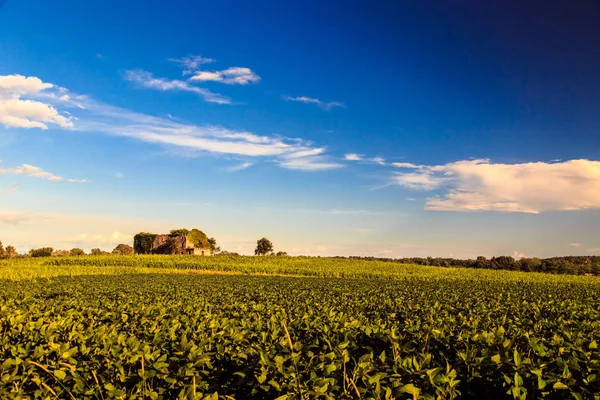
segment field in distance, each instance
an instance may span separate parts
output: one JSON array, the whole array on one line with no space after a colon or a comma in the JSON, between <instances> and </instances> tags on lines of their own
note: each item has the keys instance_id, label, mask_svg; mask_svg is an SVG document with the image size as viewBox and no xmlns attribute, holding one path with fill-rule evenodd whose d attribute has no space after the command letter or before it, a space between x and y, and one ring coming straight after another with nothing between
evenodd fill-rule
<instances>
[{"instance_id":1,"label":"field in distance","mask_svg":"<svg viewBox=\"0 0 600 400\"><path fill-rule=\"evenodd\" d=\"M0 398L180 398L193 399L408 398L412 399L495 398L556 398L595 399L600 391L600 353L598 346L600 327L600 278L457 268L441 268L358 260L305 257L260 257L88 256L68 258L17 259L0 261Z\"/></svg>"}]
</instances>

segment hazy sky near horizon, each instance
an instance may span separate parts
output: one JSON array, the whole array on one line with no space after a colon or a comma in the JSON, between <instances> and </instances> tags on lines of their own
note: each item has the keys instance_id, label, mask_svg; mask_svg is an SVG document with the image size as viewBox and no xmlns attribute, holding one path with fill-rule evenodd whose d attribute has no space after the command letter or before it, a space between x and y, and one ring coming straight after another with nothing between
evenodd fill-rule
<instances>
[{"instance_id":1,"label":"hazy sky near horizon","mask_svg":"<svg viewBox=\"0 0 600 400\"><path fill-rule=\"evenodd\" d=\"M230 251L252 254L257 239L265 236L289 254L328 255L477 257L505 254L539 256L600 254L600 47L599 6L593 2L537 2L423 1L419 2L315 1L296 2L64 1L0 0L0 240L23 251L40 246L112 249L140 231L165 232L176 227L200 228Z\"/></svg>"}]
</instances>

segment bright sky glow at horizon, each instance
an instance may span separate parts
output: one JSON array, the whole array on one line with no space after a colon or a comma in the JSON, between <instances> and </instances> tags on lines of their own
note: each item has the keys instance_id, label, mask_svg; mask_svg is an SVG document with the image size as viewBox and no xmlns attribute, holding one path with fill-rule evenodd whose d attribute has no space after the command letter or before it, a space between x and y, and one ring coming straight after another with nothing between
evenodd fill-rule
<instances>
[{"instance_id":1,"label":"bright sky glow at horizon","mask_svg":"<svg viewBox=\"0 0 600 400\"><path fill-rule=\"evenodd\" d=\"M550 256L600 254L600 43L600 9L597 5L509 1L493 5L480 1L366 2L233 2L150 2L0 0L0 241L23 252L35 247L113 249L118 243L131 243L134 234L141 231L161 233L177 228L198 228L215 237L223 249L251 255L258 238L265 236L280 250L296 255L354 255L384 257L431 256L473 258L479 255Z\"/></svg>"}]
</instances>

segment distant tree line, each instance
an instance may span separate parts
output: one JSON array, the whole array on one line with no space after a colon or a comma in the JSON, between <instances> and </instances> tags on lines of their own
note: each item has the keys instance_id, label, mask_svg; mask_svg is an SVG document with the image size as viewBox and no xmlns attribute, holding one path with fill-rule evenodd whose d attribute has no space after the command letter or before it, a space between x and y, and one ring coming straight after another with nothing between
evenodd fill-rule
<instances>
[{"instance_id":1,"label":"distant tree line","mask_svg":"<svg viewBox=\"0 0 600 400\"><path fill-rule=\"evenodd\" d=\"M45 247L29 250L29 252L24 254L19 254L14 246L9 245L5 249L1 241L0 244L0 259L6 258L25 257L48 257L83 256L87 254L82 248L74 248L70 250L64 250L60 249L56 250L51 247ZM89 255L106 255L110 254L121 255L128 255L133 254L133 247L127 244L118 244L112 252L108 252L100 249L101 248L94 248L90 250Z\"/></svg>"},{"instance_id":2,"label":"distant tree line","mask_svg":"<svg viewBox=\"0 0 600 400\"><path fill-rule=\"evenodd\" d=\"M426 266L451 267L477 268L499 270L507 270L529 272L538 272L558 274L590 275L600 275L600 256L567 256L547 258L522 258L518 260L510 256L501 256L488 258L480 256L475 259L433 258L435 257L419 258L389 258L361 257L353 256L348 258L357 259L372 260L414 264Z\"/></svg>"}]
</instances>

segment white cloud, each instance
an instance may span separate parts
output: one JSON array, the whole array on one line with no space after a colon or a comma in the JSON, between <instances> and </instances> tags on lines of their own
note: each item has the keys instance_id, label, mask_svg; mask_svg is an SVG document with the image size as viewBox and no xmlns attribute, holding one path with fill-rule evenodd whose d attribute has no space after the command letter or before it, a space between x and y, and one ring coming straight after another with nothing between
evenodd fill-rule
<instances>
[{"instance_id":1,"label":"white cloud","mask_svg":"<svg viewBox=\"0 0 600 400\"><path fill-rule=\"evenodd\" d=\"M33 213L23 212L0 212L0 223L12 225L17 225L23 222L36 219L43 218L38 215Z\"/></svg>"},{"instance_id":2,"label":"white cloud","mask_svg":"<svg viewBox=\"0 0 600 400\"><path fill-rule=\"evenodd\" d=\"M314 98L303 96L294 97L285 95L287 96L283 96L283 99L287 101L300 102L307 104L314 104L326 110L329 110L334 107L346 107L345 103L335 101L329 102L324 102L316 98Z\"/></svg>"},{"instance_id":3,"label":"white cloud","mask_svg":"<svg viewBox=\"0 0 600 400\"><path fill-rule=\"evenodd\" d=\"M568 246L573 247L579 247L582 245L579 243L569 243Z\"/></svg>"},{"instance_id":4,"label":"white cloud","mask_svg":"<svg viewBox=\"0 0 600 400\"><path fill-rule=\"evenodd\" d=\"M384 215L384 212L375 211L360 209L329 209L325 210L306 210L306 212L318 214L333 215L366 215L370 216L377 215Z\"/></svg>"},{"instance_id":5,"label":"white cloud","mask_svg":"<svg viewBox=\"0 0 600 400\"><path fill-rule=\"evenodd\" d=\"M0 190L0 194L5 194L16 193L21 185L22 184L18 183L10 186L10 188L6 189Z\"/></svg>"},{"instance_id":6,"label":"white cloud","mask_svg":"<svg viewBox=\"0 0 600 400\"><path fill-rule=\"evenodd\" d=\"M244 170L252 166L255 163L249 162L243 162L241 164L227 168L227 171L230 172L236 172Z\"/></svg>"},{"instance_id":7,"label":"white cloud","mask_svg":"<svg viewBox=\"0 0 600 400\"><path fill-rule=\"evenodd\" d=\"M173 58L167 60L178 64L184 67L183 76L188 75L193 73L199 70L200 66L206 64L215 62L214 59L202 57L197 55L193 56L183 57L179 59Z\"/></svg>"},{"instance_id":8,"label":"white cloud","mask_svg":"<svg viewBox=\"0 0 600 400\"><path fill-rule=\"evenodd\" d=\"M261 78L249 68L241 67L231 67L221 71L198 71L189 79L192 81L204 82L209 81L219 82L227 84L234 84L245 85L258 82Z\"/></svg>"},{"instance_id":9,"label":"white cloud","mask_svg":"<svg viewBox=\"0 0 600 400\"><path fill-rule=\"evenodd\" d=\"M78 131L93 132L103 132L112 135L126 137L150 143L173 147L194 154L201 152L267 158L284 168L309 171L339 168L343 165L329 161L324 147L314 147L311 142L296 138L288 138L277 136L263 136L244 131L237 131L214 125L200 126L147 115L95 101L85 96L73 96L69 99L61 102L64 106L78 107L78 123L73 129Z\"/></svg>"},{"instance_id":10,"label":"white cloud","mask_svg":"<svg viewBox=\"0 0 600 400\"><path fill-rule=\"evenodd\" d=\"M344 160L349 161L355 161L360 162L363 164L376 164L384 166L387 165L385 159L381 157L378 157L366 158L363 154L349 153L344 156Z\"/></svg>"},{"instance_id":11,"label":"white cloud","mask_svg":"<svg viewBox=\"0 0 600 400\"><path fill-rule=\"evenodd\" d=\"M575 210L600 208L600 161L584 160L573 160L556 163L533 162L517 164L497 164L484 160L468 160L434 166L414 166L417 172L403 173L396 172L391 179L392 183L414 189L424 190L445 189L446 193L428 199L425 208L429 210L456 211L492 211L538 213L555 210Z\"/></svg>"},{"instance_id":12,"label":"white cloud","mask_svg":"<svg viewBox=\"0 0 600 400\"><path fill-rule=\"evenodd\" d=\"M529 258L524 253L516 251L513 251L512 257L516 259L527 258Z\"/></svg>"},{"instance_id":13,"label":"white cloud","mask_svg":"<svg viewBox=\"0 0 600 400\"><path fill-rule=\"evenodd\" d=\"M221 104L232 104L231 100L227 97L210 91L211 90L190 85L188 82L179 80L170 80L162 78L156 78L149 72L141 70L127 70L124 75L125 80L133 82L143 87L163 91L185 91L194 93L200 96L207 102Z\"/></svg>"},{"instance_id":14,"label":"white cloud","mask_svg":"<svg viewBox=\"0 0 600 400\"><path fill-rule=\"evenodd\" d=\"M411 201L416 201L416 198L407 197L406 200Z\"/></svg>"},{"instance_id":15,"label":"white cloud","mask_svg":"<svg viewBox=\"0 0 600 400\"><path fill-rule=\"evenodd\" d=\"M398 168L415 169L420 169L421 167L421 166L410 163L406 163L394 162L395 163L391 163L391 165Z\"/></svg>"},{"instance_id":16,"label":"white cloud","mask_svg":"<svg viewBox=\"0 0 600 400\"><path fill-rule=\"evenodd\" d=\"M351 161L361 161L363 158L364 157L360 154L350 153L344 156L344 160Z\"/></svg>"},{"instance_id":17,"label":"white cloud","mask_svg":"<svg viewBox=\"0 0 600 400\"><path fill-rule=\"evenodd\" d=\"M82 234L66 241L72 246L88 248L95 248L97 247L105 249L111 249L122 243L129 244L133 242L133 235L129 234L124 234L117 231L110 234Z\"/></svg>"},{"instance_id":18,"label":"white cloud","mask_svg":"<svg viewBox=\"0 0 600 400\"><path fill-rule=\"evenodd\" d=\"M344 166L342 164L324 161L321 157L306 157L302 158L291 158L283 159L277 163L282 167L289 169L307 171L315 171L335 169L341 168Z\"/></svg>"},{"instance_id":19,"label":"white cloud","mask_svg":"<svg viewBox=\"0 0 600 400\"><path fill-rule=\"evenodd\" d=\"M77 120L77 124L62 124L66 128L81 132L105 133L197 153L201 152L267 158L283 168L310 171L340 168L344 165L330 161L323 147L314 147L311 142L296 138L287 138L276 135L262 136L250 132L231 130L224 127L211 125L200 126L147 115L95 101L86 96L73 94L66 95L67 90L60 88L54 92L43 94L44 98L55 105L72 109L73 120ZM191 91L202 95L209 101L227 103L228 99L200 88L190 86L187 82L159 79L144 71L127 71L126 78L144 86L162 90L180 90ZM27 78L16 76L0 77L0 90L10 90L15 93L32 92L54 87L36 78ZM87 180L60 177L30 165L23 166L0 171L0 173L9 173L34 176L50 180L85 183Z\"/></svg>"},{"instance_id":20,"label":"white cloud","mask_svg":"<svg viewBox=\"0 0 600 400\"><path fill-rule=\"evenodd\" d=\"M73 178L66 179L62 177L54 175L54 174L43 170L42 168L27 164L23 164L23 165L11 168L4 169L0 169L0 175L6 174L21 175L32 177L35 177L52 181L65 181L75 183L88 183L89 181L85 179L71 179Z\"/></svg>"},{"instance_id":21,"label":"white cloud","mask_svg":"<svg viewBox=\"0 0 600 400\"><path fill-rule=\"evenodd\" d=\"M421 173L399 173L394 175L392 179L392 183L416 190L432 190L436 188L443 182L445 178L441 177L437 177L431 174Z\"/></svg>"},{"instance_id":22,"label":"white cloud","mask_svg":"<svg viewBox=\"0 0 600 400\"><path fill-rule=\"evenodd\" d=\"M29 99L28 98L44 97L42 92L52 89L60 90L50 83L45 83L38 78L34 77L27 77L20 75L5 75L0 77L0 123L7 127L48 129L48 124L54 124L64 128L73 126L71 118L60 115L56 109L51 105L40 101Z\"/></svg>"}]
</instances>

